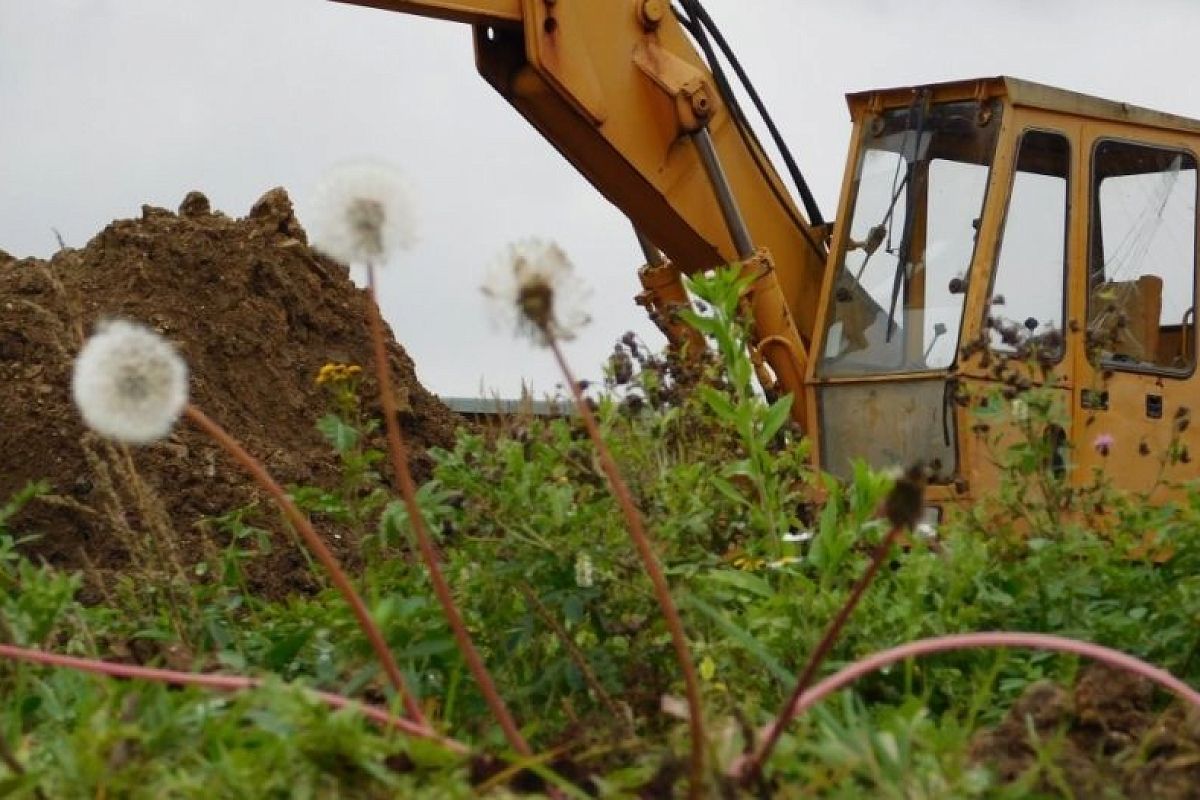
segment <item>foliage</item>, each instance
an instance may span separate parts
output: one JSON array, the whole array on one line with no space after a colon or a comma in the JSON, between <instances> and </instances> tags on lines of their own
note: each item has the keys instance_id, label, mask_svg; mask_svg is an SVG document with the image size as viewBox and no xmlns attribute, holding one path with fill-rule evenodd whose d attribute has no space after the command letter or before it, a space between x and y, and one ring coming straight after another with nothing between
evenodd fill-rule
<instances>
[{"instance_id":1,"label":"foliage","mask_svg":"<svg viewBox=\"0 0 1200 800\"><path fill-rule=\"evenodd\" d=\"M776 558L783 556L782 536L797 525L794 513L798 497L796 482L808 452L807 443L794 442L783 431L789 422L794 397L787 393L766 404L755 394L752 381L754 366L749 355L750 336L747 323L742 322L742 297L754 278L740 277L734 270L721 270L709 276L698 276L690 280L689 288L712 312L706 315L688 309L683 312L684 319L713 341L721 358L726 384L725 392L710 384L699 387L699 395L718 422L736 433L742 445L742 457L727 461L717 475L708 478L719 491L748 509L755 540L766 542ZM781 469L777 462L779 452L786 452L796 459L792 469ZM748 496L734 484L740 479L754 489Z\"/></svg>"},{"instance_id":2,"label":"foliage","mask_svg":"<svg viewBox=\"0 0 1200 800\"><path fill-rule=\"evenodd\" d=\"M1 663L0 792L14 796L243 797L466 797L477 784L506 785L504 767L456 758L314 703L299 687L326 689L385 703L391 695L351 614L331 589L274 602L252 594L244 564L289 542L271 542L240 508L209 521L229 543L194 570L190 616L167 614L145 598L167 590L148 575L130 575L97 604L79 603L80 577L27 561L4 523L38 488L33 486L0 511L0 635L5 641L126 661L271 676L265 688L228 697ZM746 729L769 722L884 531L875 514L891 481L860 464L846 484L810 472L804 443L787 424L788 398L767 400L755 391L738 304L745 283L730 272L692 283L709 310L691 320L713 343L718 362L693 372L653 356L627 336L617 351L627 357L596 402L599 420L657 543L699 665L716 756L726 765L743 749ZM555 779L612 798L670 785L686 749L684 721L671 714L681 689L665 628L586 436L573 417L514 419L498 434L465 430L453 449L433 452L434 473L417 496L469 625L524 734L545 757L512 787L541 787ZM1025 396L1016 438L995 441L1003 466L1001 485L987 501L943 521L936 550L918 540L895 557L866 595L825 667L828 671L874 651L924 636L990 629L1044 631L1095 641L1148 659L1195 685L1200 678L1200 487L1187 487L1165 504L1151 505L1113 491L1099 473L1082 489L1065 481L1044 446L1060 411L1033 390ZM934 657L873 676L791 726L766 775L780 797L1002 797L997 776L970 756L971 741L1036 680L1071 681L1079 666L1074 660L1033 652L967 652ZM386 490L366 441L378 423L361 414L353 372L329 379L331 408L318 424L346 468L339 487L294 487L293 494L310 511L345 534L364 564L359 581L392 648L437 727L494 754L505 750L408 545L408 521ZM999 428L1012 403L979 406L981 423ZM1145 546L1147 532L1170 544L1170 554Z\"/></svg>"}]
</instances>

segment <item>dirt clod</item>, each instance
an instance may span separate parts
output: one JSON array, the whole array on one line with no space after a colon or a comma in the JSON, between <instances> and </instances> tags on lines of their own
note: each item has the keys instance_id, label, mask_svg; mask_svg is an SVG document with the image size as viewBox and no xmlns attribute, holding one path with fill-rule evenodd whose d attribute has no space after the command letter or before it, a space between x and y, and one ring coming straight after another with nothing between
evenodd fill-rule
<instances>
[{"instance_id":1,"label":"dirt clod","mask_svg":"<svg viewBox=\"0 0 1200 800\"><path fill-rule=\"evenodd\" d=\"M1105 666L1092 665L1081 674L1072 693L1046 680L1030 686L998 725L977 735L971 747L972 760L990 766L1002 783L1023 785L1030 792L1093 798L1149 797L1176 800L1200 798L1200 715L1177 704L1162 712L1155 711L1153 686L1149 681Z\"/></svg>"},{"instance_id":2,"label":"dirt clod","mask_svg":"<svg viewBox=\"0 0 1200 800\"><path fill-rule=\"evenodd\" d=\"M364 318L366 294L351 283L347 269L311 250L285 191L278 187L262 195L245 218L234 219L213 210L201 192L189 192L176 212L144 205L140 219L114 221L81 249L63 249L49 260L15 259L0 252L0 505L29 481L48 480L51 492L7 524L19 535L37 534L24 550L57 566L86 569L91 584L120 572L129 562L128 537L117 536L114 527L141 535L155 530L155 508L161 508L174 541L169 543L190 566L221 545L198 525L201 519L258 502L255 523L273 531L276 547L250 569L255 589L274 595L310 586L303 560L284 533L280 517L247 478L210 440L182 421L168 440L130 451L136 476L132 482L123 451L86 433L70 398L71 361L83 338L104 318L119 317L145 323L175 343L190 366L192 401L242 441L283 484L337 485L336 458L314 424L329 408L327 393L313 381L323 363L357 363L370 375L371 352ZM412 362L399 345L389 342L393 380L406 401L399 418L413 448L412 465L419 478L429 470L424 448L449 445L461 420L418 383ZM370 413L378 414L375 383L367 376L361 389ZM323 530L336 550L336 530Z\"/></svg>"},{"instance_id":3,"label":"dirt clod","mask_svg":"<svg viewBox=\"0 0 1200 800\"><path fill-rule=\"evenodd\" d=\"M179 214L182 216L194 217L206 215L211 213L211 208L209 200L205 195L198 191L189 191L181 203L179 209Z\"/></svg>"}]
</instances>

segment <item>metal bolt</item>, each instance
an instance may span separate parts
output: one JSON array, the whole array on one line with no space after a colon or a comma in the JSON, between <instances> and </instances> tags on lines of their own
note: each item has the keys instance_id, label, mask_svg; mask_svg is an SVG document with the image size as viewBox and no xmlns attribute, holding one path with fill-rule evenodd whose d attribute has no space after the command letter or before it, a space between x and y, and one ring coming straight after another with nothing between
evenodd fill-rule
<instances>
[{"instance_id":1,"label":"metal bolt","mask_svg":"<svg viewBox=\"0 0 1200 800\"><path fill-rule=\"evenodd\" d=\"M638 7L638 14L642 25L648 31L653 31L659 26L666 14L666 7L663 0L643 0Z\"/></svg>"}]
</instances>

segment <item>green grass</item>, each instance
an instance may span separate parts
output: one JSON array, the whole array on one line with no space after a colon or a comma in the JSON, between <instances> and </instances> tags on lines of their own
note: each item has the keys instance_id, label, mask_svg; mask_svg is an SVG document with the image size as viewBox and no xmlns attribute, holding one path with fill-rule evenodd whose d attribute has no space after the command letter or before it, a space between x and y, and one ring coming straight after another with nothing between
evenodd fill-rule
<instances>
[{"instance_id":1,"label":"green grass","mask_svg":"<svg viewBox=\"0 0 1200 800\"><path fill-rule=\"evenodd\" d=\"M192 571L193 582L131 573L97 606L76 600L82 578L29 562L3 523L43 488L34 486L0 512L0 635L9 642L63 653L268 677L265 688L227 696L0 662L0 797L468 797L487 771L480 760L457 758L313 701L307 687L388 703L389 690L352 615L333 590L271 602L248 591L244 569L269 549L295 545L270 541L252 523L256 509L233 509L210 523L230 543ZM540 759L534 773L609 797L631 797L650 781L685 772L687 723L662 707L683 692L666 629L586 438L572 419L524 420L496 438L464 432L452 450L434 452L434 477L420 489L420 504L443 549L447 576L497 684ZM676 391L667 365L638 351L642 368L628 382L612 382L597 408L605 434L632 485L679 603L701 676L715 762L726 765L743 750L745 731L769 722L884 531L874 516L890 480L862 468L846 486L828 482L829 500L820 508L802 502L820 479L805 466L806 444L750 389L737 335L731 335L702 391ZM1085 492L1069 493L1030 465L1043 462L1018 448L1000 493L942 524L940 553L919 545L894 555L850 621L821 674L878 650L922 637L982 629L1060 633L1132 653L1200 685L1200 490L1185 491L1175 503L1153 508L1097 483ZM995 724L1026 687L1045 678L1070 683L1080 668L1076 659L1026 651L978 651L934 656L871 676L791 725L766 771L778 797L1019 797L1031 786L1005 787L968 753L977 731ZM315 517L346 527L367 565L357 579L390 645L439 729L498 759L489 774L504 768L507 749L467 671L419 566L408 554L408 521L384 491L355 404L342 393L319 425L346 465L346 481L334 488L296 487L292 493ZM1128 557L1147 531L1159 532L1176 550L1165 564ZM1003 523L1013 497L1020 497L1038 525L1019 535ZM1111 512L1094 526L1079 509L1100 500ZM1041 755L1054 794L1053 751ZM1053 422L1048 405L1032 424ZM783 534L811 530L810 542Z\"/></svg>"}]
</instances>

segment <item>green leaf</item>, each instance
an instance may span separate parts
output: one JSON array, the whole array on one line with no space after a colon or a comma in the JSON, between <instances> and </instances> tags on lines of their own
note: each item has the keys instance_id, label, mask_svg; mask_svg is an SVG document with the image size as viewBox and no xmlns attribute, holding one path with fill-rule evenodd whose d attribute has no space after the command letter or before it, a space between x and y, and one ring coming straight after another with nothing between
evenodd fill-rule
<instances>
[{"instance_id":1,"label":"green leaf","mask_svg":"<svg viewBox=\"0 0 1200 800\"><path fill-rule=\"evenodd\" d=\"M764 418L758 436L759 445L765 446L771 441L789 418L793 404L794 396L790 393L777 399L769 408Z\"/></svg>"},{"instance_id":2,"label":"green leaf","mask_svg":"<svg viewBox=\"0 0 1200 800\"><path fill-rule=\"evenodd\" d=\"M750 505L750 500L744 495L727 480L721 477L713 476L709 480L717 490L728 499L739 505Z\"/></svg>"},{"instance_id":3,"label":"green leaf","mask_svg":"<svg viewBox=\"0 0 1200 800\"><path fill-rule=\"evenodd\" d=\"M721 326L719 321L707 316L702 315L691 309L684 309L679 312L679 317L686 323L702 333L710 335L716 335L719 331Z\"/></svg>"},{"instance_id":4,"label":"green leaf","mask_svg":"<svg viewBox=\"0 0 1200 800\"><path fill-rule=\"evenodd\" d=\"M722 422L733 423L737 412L730 398L722 392L711 386L703 385L698 390L701 398L705 403Z\"/></svg>"},{"instance_id":5,"label":"green leaf","mask_svg":"<svg viewBox=\"0 0 1200 800\"><path fill-rule=\"evenodd\" d=\"M28 483L11 498L7 503L0 507L0 526L3 526L6 521L20 511L22 507L39 495L49 493L51 487L47 481L36 481Z\"/></svg>"},{"instance_id":6,"label":"green leaf","mask_svg":"<svg viewBox=\"0 0 1200 800\"><path fill-rule=\"evenodd\" d=\"M313 635L314 628L308 627L286 636L273 644L263 657L265 667L274 672L279 672L291 665L296 656Z\"/></svg>"},{"instance_id":7,"label":"green leaf","mask_svg":"<svg viewBox=\"0 0 1200 800\"><path fill-rule=\"evenodd\" d=\"M397 654L401 659L415 659L444 654L455 650L457 645L452 637L443 637L424 640L416 643Z\"/></svg>"},{"instance_id":8,"label":"green leaf","mask_svg":"<svg viewBox=\"0 0 1200 800\"><path fill-rule=\"evenodd\" d=\"M317 428L325 437L340 455L344 455L352 451L359 441L359 432L336 415L329 414L319 419L317 423Z\"/></svg>"},{"instance_id":9,"label":"green leaf","mask_svg":"<svg viewBox=\"0 0 1200 800\"><path fill-rule=\"evenodd\" d=\"M796 679L765 647L741 627L727 618L722 612L693 594L685 594L681 596L685 603L708 618L733 642L758 659L773 677L783 685L789 685Z\"/></svg>"},{"instance_id":10,"label":"green leaf","mask_svg":"<svg viewBox=\"0 0 1200 800\"><path fill-rule=\"evenodd\" d=\"M425 769L433 769L449 767L463 761L462 757L451 751L441 744L418 737L410 737L405 740L405 751L415 766Z\"/></svg>"},{"instance_id":11,"label":"green leaf","mask_svg":"<svg viewBox=\"0 0 1200 800\"><path fill-rule=\"evenodd\" d=\"M764 598L770 598L775 594L769 583L762 578L752 573L734 570L715 570L705 574L704 579L711 583L722 584L757 595Z\"/></svg>"},{"instance_id":12,"label":"green leaf","mask_svg":"<svg viewBox=\"0 0 1200 800\"><path fill-rule=\"evenodd\" d=\"M749 459L742 459L727 464L722 470L725 477L742 476L753 479L756 475L753 464Z\"/></svg>"},{"instance_id":13,"label":"green leaf","mask_svg":"<svg viewBox=\"0 0 1200 800\"><path fill-rule=\"evenodd\" d=\"M564 599L562 608L565 620L570 624L576 624L582 620L584 615L584 602L582 597L577 593L571 593Z\"/></svg>"},{"instance_id":14,"label":"green leaf","mask_svg":"<svg viewBox=\"0 0 1200 800\"><path fill-rule=\"evenodd\" d=\"M740 388L746 392L750 391L751 383L753 376L753 368L748 358L742 353L738 351L737 358L728 365L728 369L730 380L735 386Z\"/></svg>"},{"instance_id":15,"label":"green leaf","mask_svg":"<svg viewBox=\"0 0 1200 800\"><path fill-rule=\"evenodd\" d=\"M385 508L379 517L378 532L381 543L388 546L397 546L404 539L406 530L404 526L407 520L405 508L400 501L391 501Z\"/></svg>"}]
</instances>

